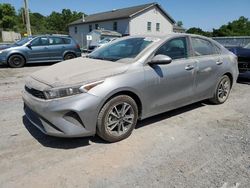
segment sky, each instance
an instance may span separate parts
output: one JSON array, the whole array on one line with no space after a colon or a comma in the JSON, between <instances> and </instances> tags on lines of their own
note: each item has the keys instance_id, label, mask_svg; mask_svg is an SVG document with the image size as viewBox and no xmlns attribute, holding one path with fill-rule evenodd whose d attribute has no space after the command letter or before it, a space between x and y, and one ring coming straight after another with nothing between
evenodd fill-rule
<instances>
[{"instance_id":1,"label":"sky","mask_svg":"<svg viewBox=\"0 0 250 188\"><path fill-rule=\"evenodd\" d=\"M213 28L219 28L222 24L226 24L230 21L237 19L241 16L244 16L250 19L250 0L184 0L140 0L72 0L29 0L29 9L33 12L38 12L44 15L49 15L53 11L61 12L62 9L66 8L80 12L83 12L87 14L91 14L116 9L143 4L154 2L159 3L165 11L169 14L177 21L182 21L185 28L195 27L199 27L207 31L212 31ZM13 5L17 10L23 6L23 0L0 0L0 3L9 3Z\"/></svg>"}]
</instances>

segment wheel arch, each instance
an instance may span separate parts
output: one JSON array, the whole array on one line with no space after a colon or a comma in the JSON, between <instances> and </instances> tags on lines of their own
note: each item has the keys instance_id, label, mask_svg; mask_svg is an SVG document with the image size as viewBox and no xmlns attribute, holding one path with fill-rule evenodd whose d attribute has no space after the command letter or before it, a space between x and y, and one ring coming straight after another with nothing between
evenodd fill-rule
<instances>
[{"instance_id":1,"label":"wheel arch","mask_svg":"<svg viewBox=\"0 0 250 188\"><path fill-rule=\"evenodd\" d=\"M135 92L128 90L120 90L122 91L118 91L114 93L107 97L107 98L103 104L102 104L100 109L99 112L107 102L111 99L117 96L122 95L126 95L130 97L136 102L138 110L138 116L139 120L142 114L142 102L139 96Z\"/></svg>"},{"instance_id":2,"label":"wheel arch","mask_svg":"<svg viewBox=\"0 0 250 188\"><path fill-rule=\"evenodd\" d=\"M9 60L11 56L15 55L19 55L23 57L25 61L26 64L27 60L27 59L25 55L19 52L15 52L8 54L7 58L7 62L9 65Z\"/></svg>"},{"instance_id":3,"label":"wheel arch","mask_svg":"<svg viewBox=\"0 0 250 188\"><path fill-rule=\"evenodd\" d=\"M75 52L71 50L66 50L65 52L64 50L63 57L64 59L65 55L70 54L74 54L76 58L77 56L76 52Z\"/></svg>"},{"instance_id":4,"label":"wheel arch","mask_svg":"<svg viewBox=\"0 0 250 188\"><path fill-rule=\"evenodd\" d=\"M223 76L225 75L228 76L231 82L231 87L232 87L234 79L232 74L229 72L225 73Z\"/></svg>"}]
</instances>

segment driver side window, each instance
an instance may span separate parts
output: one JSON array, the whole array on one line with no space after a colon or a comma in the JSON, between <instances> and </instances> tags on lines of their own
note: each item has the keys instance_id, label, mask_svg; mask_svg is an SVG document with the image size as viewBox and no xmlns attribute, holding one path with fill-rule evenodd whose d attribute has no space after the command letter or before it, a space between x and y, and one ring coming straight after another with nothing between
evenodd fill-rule
<instances>
[{"instance_id":1,"label":"driver side window","mask_svg":"<svg viewBox=\"0 0 250 188\"><path fill-rule=\"evenodd\" d=\"M176 38L169 41L168 41L164 44L156 51L155 55L166 55L172 58L173 59L177 59L186 58L188 57L187 48L187 42L185 37L179 37L181 38Z\"/></svg>"},{"instance_id":2,"label":"driver side window","mask_svg":"<svg viewBox=\"0 0 250 188\"><path fill-rule=\"evenodd\" d=\"M45 46L49 44L48 42L48 38L46 37L39 37L35 39L31 42L32 46Z\"/></svg>"}]
</instances>

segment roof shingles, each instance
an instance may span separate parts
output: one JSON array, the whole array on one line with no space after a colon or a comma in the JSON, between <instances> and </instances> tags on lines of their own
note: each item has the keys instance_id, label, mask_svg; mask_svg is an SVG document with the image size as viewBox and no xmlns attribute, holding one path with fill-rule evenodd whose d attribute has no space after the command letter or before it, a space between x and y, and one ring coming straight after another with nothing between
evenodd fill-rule
<instances>
[{"instance_id":1,"label":"roof shingles","mask_svg":"<svg viewBox=\"0 0 250 188\"><path fill-rule=\"evenodd\" d=\"M83 22L83 19L79 19L69 24L70 25L75 25L79 24L95 22L102 21L115 20L119 19L123 19L131 17L131 16L155 5L158 6L169 19L170 21L174 23L175 21L156 3L151 3L147 4L131 7L119 9L117 9L110 11L99 13L93 14L85 17Z\"/></svg>"}]
</instances>

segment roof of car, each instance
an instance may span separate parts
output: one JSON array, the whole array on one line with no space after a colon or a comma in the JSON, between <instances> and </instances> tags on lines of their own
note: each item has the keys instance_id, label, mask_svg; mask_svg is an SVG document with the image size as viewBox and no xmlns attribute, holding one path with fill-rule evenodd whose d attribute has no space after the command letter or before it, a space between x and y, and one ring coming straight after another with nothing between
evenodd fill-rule
<instances>
[{"instance_id":1,"label":"roof of car","mask_svg":"<svg viewBox=\"0 0 250 188\"><path fill-rule=\"evenodd\" d=\"M158 3L148 3L150 4L145 4L136 6L118 9L114 9L110 11L93 14L84 17L84 21L82 18L75 21L69 24L69 25L73 25L82 24L100 21L104 21L111 20L120 19L129 18L138 14L145 10L146 10L154 6L157 6L162 12L170 21L170 22L175 23L175 20L168 14L164 11Z\"/></svg>"}]
</instances>

